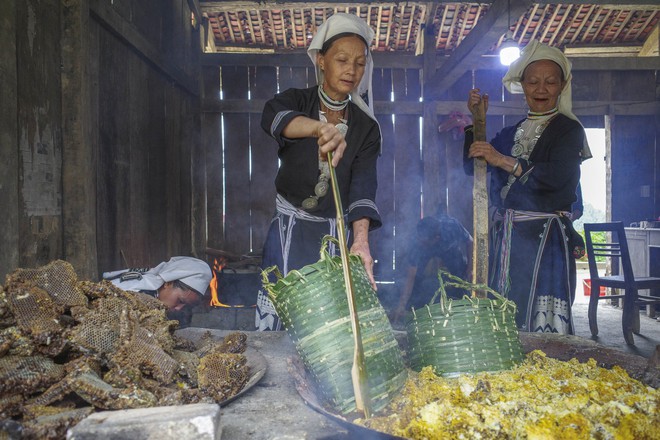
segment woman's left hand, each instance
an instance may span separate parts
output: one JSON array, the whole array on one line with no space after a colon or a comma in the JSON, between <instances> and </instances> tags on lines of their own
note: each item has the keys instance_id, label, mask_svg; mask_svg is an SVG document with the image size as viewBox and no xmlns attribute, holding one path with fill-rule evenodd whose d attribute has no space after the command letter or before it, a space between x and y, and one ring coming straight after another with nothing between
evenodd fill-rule
<instances>
[{"instance_id":1,"label":"woman's left hand","mask_svg":"<svg viewBox=\"0 0 660 440\"><path fill-rule=\"evenodd\" d=\"M353 242L351 246L350 253L358 255L361 257L371 285L374 290L378 290L377 289L373 272L374 261L371 255L370 250L368 237L370 221L367 217L353 221L352 225L353 229Z\"/></svg>"},{"instance_id":2,"label":"woman's left hand","mask_svg":"<svg viewBox=\"0 0 660 440\"><path fill-rule=\"evenodd\" d=\"M493 147L490 143L483 141L476 141L471 144L468 154L468 157L473 158L480 158L485 159L488 164L492 166L499 167L504 164L504 156Z\"/></svg>"},{"instance_id":3,"label":"woman's left hand","mask_svg":"<svg viewBox=\"0 0 660 440\"><path fill-rule=\"evenodd\" d=\"M371 255L368 243L360 242L354 242L350 249L350 253L360 256L364 265L367 274L371 285L374 290L378 290L377 289L373 272L374 261Z\"/></svg>"}]
</instances>

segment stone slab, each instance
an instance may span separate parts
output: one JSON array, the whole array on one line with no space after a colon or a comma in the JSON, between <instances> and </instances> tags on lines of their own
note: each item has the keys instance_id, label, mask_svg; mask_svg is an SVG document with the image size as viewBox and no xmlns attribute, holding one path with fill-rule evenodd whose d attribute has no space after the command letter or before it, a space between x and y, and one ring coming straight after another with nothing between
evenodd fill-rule
<instances>
[{"instance_id":1,"label":"stone slab","mask_svg":"<svg viewBox=\"0 0 660 440\"><path fill-rule=\"evenodd\" d=\"M221 409L217 404L191 404L190 405L158 407L112 411L97 412L86 418L67 432L67 440L123 440L127 439L136 440L180 440L184 439L207 440L220 440L222 431L220 420Z\"/></svg>"},{"instance_id":2,"label":"stone slab","mask_svg":"<svg viewBox=\"0 0 660 440\"><path fill-rule=\"evenodd\" d=\"M194 313L191 320L190 327L199 328L227 330L255 331L255 307L212 307L206 310Z\"/></svg>"}]
</instances>

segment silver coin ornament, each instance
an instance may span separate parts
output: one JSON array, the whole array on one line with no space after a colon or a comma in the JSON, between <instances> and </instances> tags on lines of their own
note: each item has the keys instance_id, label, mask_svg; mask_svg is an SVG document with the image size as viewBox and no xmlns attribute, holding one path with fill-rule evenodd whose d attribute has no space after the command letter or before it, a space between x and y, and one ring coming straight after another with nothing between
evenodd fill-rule
<instances>
[{"instance_id":1,"label":"silver coin ornament","mask_svg":"<svg viewBox=\"0 0 660 440\"><path fill-rule=\"evenodd\" d=\"M314 190L315 196L310 196L302 201L302 208L306 210L314 210L318 205L318 199L324 196L328 193L329 187L330 171L328 162L319 160L319 169L320 173L318 182L315 186ZM335 125L338 131L344 136L345 136L348 130L348 125L343 121ZM324 116L321 120L325 120Z\"/></svg>"},{"instance_id":2,"label":"silver coin ornament","mask_svg":"<svg viewBox=\"0 0 660 440\"><path fill-rule=\"evenodd\" d=\"M318 205L318 201L316 197L309 197L305 199L304 199L302 203L302 208L306 210L310 210L315 209Z\"/></svg>"},{"instance_id":3,"label":"silver coin ornament","mask_svg":"<svg viewBox=\"0 0 660 440\"><path fill-rule=\"evenodd\" d=\"M512 151L512 156L517 157L519 157L523 152L523 147L521 144L517 143L513 146Z\"/></svg>"},{"instance_id":4,"label":"silver coin ornament","mask_svg":"<svg viewBox=\"0 0 660 440\"><path fill-rule=\"evenodd\" d=\"M322 180L320 179L318 183L316 185L314 190L316 195L316 196L321 197L325 196L327 194L329 187L328 181L326 180Z\"/></svg>"},{"instance_id":5,"label":"silver coin ornament","mask_svg":"<svg viewBox=\"0 0 660 440\"><path fill-rule=\"evenodd\" d=\"M348 130L348 125L342 122L340 123L335 125L335 126L342 135L345 136Z\"/></svg>"}]
</instances>

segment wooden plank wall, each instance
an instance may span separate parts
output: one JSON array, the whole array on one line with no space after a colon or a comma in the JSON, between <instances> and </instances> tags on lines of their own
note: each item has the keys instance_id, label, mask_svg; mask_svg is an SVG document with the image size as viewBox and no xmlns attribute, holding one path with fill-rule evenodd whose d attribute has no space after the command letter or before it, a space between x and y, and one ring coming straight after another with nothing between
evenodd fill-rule
<instances>
[{"instance_id":1,"label":"wooden plank wall","mask_svg":"<svg viewBox=\"0 0 660 440\"><path fill-rule=\"evenodd\" d=\"M282 67L278 69L259 67L206 66L212 72L204 82L208 91L217 88L217 77L222 76L223 98L245 100L244 111L238 110L234 101L233 108L223 113L214 106L208 106L204 118L216 121L209 125L216 131L220 118L224 118L224 146L220 145L221 139L206 140L207 155L217 162L223 156L224 163L209 163L207 170L208 180L225 181L225 206L222 210L222 190L209 187L209 232L209 246L235 253L260 252L264 235L274 208L274 176L276 171L275 144L262 130L259 124L261 109L254 105L268 99L277 88L302 87L315 84L312 68ZM396 267L404 258L417 222L423 216L436 214L439 207L422 201L423 193L437 191L427 198L447 205L447 212L461 221L468 230L472 230L471 178L464 174L462 164L463 137L461 132L453 131L440 134L436 145L424 145L420 135L420 114L397 114L397 104L390 107L394 113L377 114L383 137L383 151L378 163L379 184L377 201L383 220L383 227L371 234L372 253L377 261L375 272L380 281L394 281L398 277ZM637 153L655 151L656 128L641 137L637 133L643 125L652 123L653 117L627 116L620 115L612 120L625 122L613 124L614 148L622 153L613 155L613 163L621 170L614 173L613 201L615 217L627 221L624 212L634 213L635 218L657 210L650 201L657 199L653 185L657 185L653 161L648 161L643 168L644 179L650 179L651 199L626 201L632 185L639 194L641 182L620 183L615 176L630 176L628 168L636 166L624 146L634 139L639 141L633 150ZM492 108L487 119L487 134L489 139L505 126L513 124L524 117L525 105L523 95L512 95L503 89L501 82L505 69L477 71L464 75L440 100L464 103L469 89L474 86L489 94ZM638 91L615 92L609 82L618 75L646 84L652 80L651 72L630 75L626 72L575 72L574 100L586 101L613 100L646 100ZM417 103L422 95L418 69L375 68L374 73L373 92L374 102L389 103L393 94L395 103ZM605 127L604 116L599 109L590 115L581 108L580 117L588 127ZM429 182L428 173L440 173L439 185L423 187ZM436 127L450 116L439 114L430 123ZM433 157L437 164L423 163L423 157ZM520 112L505 110L512 103L520 108ZM467 110L461 104L455 111L466 114ZM248 92L254 103L247 100Z\"/></svg>"},{"instance_id":2,"label":"wooden plank wall","mask_svg":"<svg viewBox=\"0 0 660 440\"><path fill-rule=\"evenodd\" d=\"M62 176L61 98L60 89L60 2L16 2L16 42L17 80L18 172L18 205L14 207L18 214L19 234L18 247L19 259L18 264L22 267L31 267L45 264L62 256L62 194L60 184Z\"/></svg>"},{"instance_id":3,"label":"wooden plank wall","mask_svg":"<svg viewBox=\"0 0 660 440\"><path fill-rule=\"evenodd\" d=\"M98 147L97 211L99 272L124 267L142 267L154 265L175 255L197 255L204 257L205 234L198 231L205 226L205 214L199 208L207 209L203 201L205 160L194 156L193 152L201 153L200 143L199 98L182 87L99 21L92 20L90 32L93 37L90 49L91 56L98 66L92 73L94 83L99 85L91 105L99 126L94 140ZM157 2L145 10L134 3L120 3L114 10L125 17L130 17L135 28L144 30L143 36L164 53L174 66L180 66L181 71L195 72L194 53L199 43L194 39L189 20L190 12L186 1L172 0L168 7L156 8L164 11L155 24L153 12Z\"/></svg>"},{"instance_id":4,"label":"wooden plank wall","mask_svg":"<svg viewBox=\"0 0 660 440\"><path fill-rule=\"evenodd\" d=\"M657 165L658 147L658 136L660 129L656 123L657 115L639 116L616 115L611 117L611 125L612 149L611 153L612 173L612 187L618 190L612 194L612 220L622 220L626 226L633 222L657 218L660 214L659 196L660 184ZM655 84L655 72L617 72L612 74L612 94L614 100L645 100L653 89L650 85Z\"/></svg>"},{"instance_id":5,"label":"wooden plank wall","mask_svg":"<svg viewBox=\"0 0 660 440\"><path fill-rule=\"evenodd\" d=\"M15 2L0 2L0 54L4 54L0 59L0 122L0 162L4 168L0 176L0 204L3 208L3 213L0 217L0 243L2 243L2 252L0 252L0 283L4 283L4 275L18 266L20 257L19 246L19 182L18 178L19 168L19 160L17 152L18 138L18 127L16 123L18 104L18 92L17 87L19 71L16 61L17 55L17 25L16 16L18 8Z\"/></svg>"},{"instance_id":6,"label":"wooden plank wall","mask_svg":"<svg viewBox=\"0 0 660 440\"><path fill-rule=\"evenodd\" d=\"M267 229L274 211L275 188L274 181L277 170L277 145L260 127L261 111L245 105L246 112L204 113L204 137L212 136L222 120L222 137L214 140L205 139L208 161L207 173L214 186L209 188L209 247L239 254L261 251ZM420 116L407 115L377 114L384 140L381 157L378 164L379 182L377 201L384 223L383 227L372 234L372 252L377 260L376 273L379 278L388 280L394 278L395 256L401 257L421 215L422 163L421 159ZM205 97L216 95L216 72L220 72L223 99L246 99L267 100L278 90L284 90L290 87L305 87L316 83L311 68L228 67L206 67L205 74ZM376 69L374 73L374 101L389 101L393 92L396 100L418 102L421 96L419 69ZM224 191L217 187L224 184Z\"/></svg>"}]
</instances>

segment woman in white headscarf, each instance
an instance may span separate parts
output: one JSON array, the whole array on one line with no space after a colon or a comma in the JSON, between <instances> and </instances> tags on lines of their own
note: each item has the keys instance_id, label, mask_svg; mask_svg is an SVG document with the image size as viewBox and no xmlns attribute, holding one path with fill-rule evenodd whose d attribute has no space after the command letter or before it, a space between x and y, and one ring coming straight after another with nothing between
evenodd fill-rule
<instances>
[{"instance_id":1,"label":"woman in white headscarf","mask_svg":"<svg viewBox=\"0 0 660 440\"><path fill-rule=\"evenodd\" d=\"M126 291L141 292L152 296L160 300L168 309L167 318L178 320L181 328L187 326L190 320L193 308L202 302L207 295L212 277L212 273L209 264L199 259L186 256L175 256L166 262L162 262L153 268L125 269L103 273L103 279Z\"/></svg>"},{"instance_id":2,"label":"woman in white headscarf","mask_svg":"<svg viewBox=\"0 0 660 440\"><path fill-rule=\"evenodd\" d=\"M290 89L278 94L266 103L262 116L262 127L277 142L280 166L275 182L277 192L276 209L263 250L263 267L277 266L283 275L317 261L323 235L336 235L336 209L329 183L329 166L335 167L342 205L346 209L345 217L349 230L350 252L361 257L374 289L373 260L370 252L368 236L370 230L380 227L381 221L375 202L376 186L376 163L380 150L381 140L379 127L371 107L371 81L373 65L369 47L375 34L363 19L351 14L338 13L329 18L318 30L311 42L308 53L315 67L318 86L302 89ZM266 293L261 291L257 300L256 325L259 330L280 330L280 322ZM327 152L334 152L331 165L327 160Z\"/></svg>"},{"instance_id":3,"label":"woman in white headscarf","mask_svg":"<svg viewBox=\"0 0 660 440\"><path fill-rule=\"evenodd\" d=\"M575 281L571 274L575 269L572 259L578 256L584 245L572 227L570 217L571 205L576 199L576 189L579 182L581 161L591 157L586 141L584 129L571 110L571 64L559 49L533 41L523 50L520 58L512 64L502 82L511 93L524 93L529 110L526 117L513 126L506 127L490 142L473 142L471 127L466 127L465 157L466 171L471 172L472 158L482 158L487 161L490 173L490 203L496 209L491 230L491 286L516 302L518 307L517 322L521 329L527 331L574 333L571 311ZM481 99L488 105L488 96L480 94L479 88L469 92L468 108L478 105Z\"/></svg>"}]
</instances>

